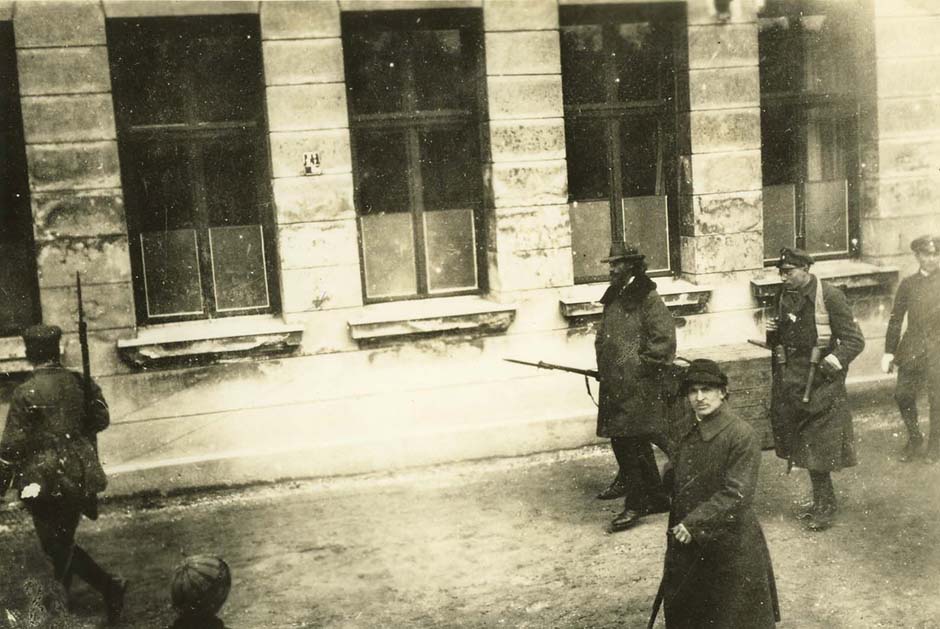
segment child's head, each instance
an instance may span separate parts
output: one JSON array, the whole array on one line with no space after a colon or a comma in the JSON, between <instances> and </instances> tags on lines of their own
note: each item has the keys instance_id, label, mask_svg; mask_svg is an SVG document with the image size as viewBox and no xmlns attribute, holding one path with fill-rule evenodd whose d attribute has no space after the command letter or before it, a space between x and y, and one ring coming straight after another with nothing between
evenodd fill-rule
<instances>
[{"instance_id":1,"label":"child's head","mask_svg":"<svg viewBox=\"0 0 940 629\"><path fill-rule=\"evenodd\" d=\"M221 558L205 555L195 555L186 558L174 571L171 588L172 603L181 616L210 616L216 614L225 602L231 587L231 574L228 566Z\"/></svg>"}]
</instances>

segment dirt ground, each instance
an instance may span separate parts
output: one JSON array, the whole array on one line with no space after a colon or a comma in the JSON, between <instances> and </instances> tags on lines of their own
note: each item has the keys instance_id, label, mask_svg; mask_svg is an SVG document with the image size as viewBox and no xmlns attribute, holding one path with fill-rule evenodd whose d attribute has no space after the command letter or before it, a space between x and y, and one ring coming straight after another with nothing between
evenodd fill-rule
<instances>
[{"instance_id":1,"label":"dirt ground","mask_svg":"<svg viewBox=\"0 0 940 629\"><path fill-rule=\"evenodd\" d=\"M83 522L78 539L101 563L131 579L124 627L163 627L171 622L168 581L173 567L185 554L208 553L224 556L233 570L233 591L221 615L229 627L245 629L276 627L466 627L569 628L644 627L661 573L666 515L650 516L631 531L607 535L605 526L622 505L593 498L612 476L613 459L606 447L591 447L519 458L465 463L403 472L107 503L98 522ZM782 629L897 628L940 629L940 488L940 466L897 463L895 454L902 444L895 411L887 406L855 414L861 465L834 476L843 511L834 529L821 533L804 532L793 515L809 489L805 471L786 475L784 463L765 451L756 507L769 542L781 597ZM29 523L21 511L0 512L0 602L26 626L22 590L27 575L41 574L43 566ZM99 600L85 587L75 587L73 614L55 624L48 618L37 626L94 627L100 616ZM0 608L0 628L12 617Z\"/></svg>"}]
</instances>

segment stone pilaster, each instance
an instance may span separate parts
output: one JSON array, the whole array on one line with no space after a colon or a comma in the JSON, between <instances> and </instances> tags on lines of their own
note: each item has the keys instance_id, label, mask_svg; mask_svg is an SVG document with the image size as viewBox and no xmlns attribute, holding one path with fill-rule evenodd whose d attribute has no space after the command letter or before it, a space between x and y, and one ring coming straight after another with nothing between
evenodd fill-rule
<instances>
[{"instance_id":1,"label":"stone pilaster","mask_svg":"<svg viewBox=\"0 0 940 629\"><path fill-rule=\"evenodd\" d=\"M105 31L105 18L100 2L74 0L65 2L18 2L15 8L14 23L23 117L43 321L60 325L66 333L66 347L71 347L76 324L75 271L82 273L84 302L91 335L93 360L108 372L115 334L134 326L133 292L120 176ZM77 359L74 353L66 358L73 364Z\"/></svg>"},{"instance_id":2,"label":"stone pilaster","mask_svg":"<svg viewBox=\"0 0 940 629\"><path fill-rule=\"evenodd\" d=\"M708 282L707 275L761 269L763 265L762 224L760 102L756 10L749 1L732 3L732 19L726 22L719 22L711 2L691 0L688 4L687 60L687 69L680 66L679 73L688 73L688 93L679 104L679 145L681 170L680 215L681 267L682 275L695 282Z\"/></svg>"},{"instance_id":3,"label":"stone pilaster","mask_svg":"<svg viewBox=\"0 0 940 629\"><path fill-rule=\"evenodd\" d=\"M558 13L555 0L483 0L484 11L491 195L491 206L487 213L487 251L491 292L496 296L516 291L569 285L573 284L570 227L568 212Z\"/></svg>"},{"instance_id":4,"label":"stone pilaster","mask_svg":"<svg viewBox=\"0 0 940 629\"><path fill-rule=\"evenodd\" d=\"M866 169L865 198L861 220L862 251L865 257L906 263L910 261L909 242L920 234L937 232L940 218L940 126L940 44L936 37L940 24L940 4L911 0L875 3L874 28L876 59L877 113L877 162Z\"/></svg>"},{"instance_id":5,"label":"stone pilaster","mask_svg":"<svg viewBox=\"0 0 940 629\"><path fill-rule=\"evenodd\" d=\"M262 2L260 9L274 192L279 236L283 309L286 314L360 306L362 298L354 204L350 140L345 86L339 3L332 1L293 1L289 2ZM320 168L317 174L304 174L304 153L318 153Z\"/></svg>"}]
</instances>

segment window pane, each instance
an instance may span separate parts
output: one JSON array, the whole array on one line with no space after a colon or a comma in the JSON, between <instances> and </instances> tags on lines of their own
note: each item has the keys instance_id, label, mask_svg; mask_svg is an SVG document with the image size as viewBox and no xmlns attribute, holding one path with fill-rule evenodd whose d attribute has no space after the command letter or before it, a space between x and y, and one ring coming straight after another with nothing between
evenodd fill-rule
<instances>
[{"instance_id":1,"label":"window pane","mask_svg":"<svg viewBox=\"0 0 940 629\"><path fill-rule=\"evenodd\" d=\"M794 107L770 107L762 109L761 117L762 151L762 177L764 186L796 183L800 178L800 170L799 111Z\"/></svg>"},{"instance_id":2,"label":"window pane","mask_svg":"<svg viewBox=\"0 0 940 629\"><path fill-rule=\"evenodd\" d=\"M625 241L629 243L638 243L641 251L646 255L646 262L650 271L669 270L669 250L667 221L668 217L666 196L640 196L623 198L623 213Z\"/></svg>"},{"instance_id":3,"label":"window pane","mask_svg":"<svg viewBox=\"0 0 940 629\"><path fill-rule=\"evenodd\" d=\"M611 241L611 222L609 200L590 202L574 202L570 204L569 209L572 237L573 268L575 280L581 281L608 276L608 265L599 261L608 254Z\"/></svg>"},{"instance_id":4,"label":"window pane","mask_svg":"<svg viewBox=\"0 0 940 629\"><path fill-rule=\"evenodd\" d=\"M403 36L399 33L387 31L364 31L352 33L344 32L344 40L345 67L350 108L354 114L369 114L385 112L396 112L404 110L405 60L407 50Z\"/></svg>"},{"instance_id":5,"label":"window pane","mask_svg":"<svg viewBox=\"0 0 940 629\"><path fill-rule=\"evenodd\" d=\"M649 23L630 23L616 25L612 53L617 61L618 93L620 102L655 100L660 99L661 67L664 61L664 49L659 40L664 34Z\"/></svg>"},{"instance_id":6,"label":"window pane","mask_svg":"<svg viewBox=\"0 0 940 629\"><path fill-rule=\"evenodd\" d=\"M766 94L778 92L791 92L800 90L803 78L799 75L801 48L796 24L793 18L780 16L760 19L759 36L759 65L761 93Z\"/></svg>"},{"instance_id":7,"label":"window pane","mask_svg":"<svg viewBox=\"0 0 940 629\"><path fill-rule=\"evenodd\" d=\"M821 108L808 109L807 134L807 179L811 181L824 181L844 178L848 173L848 146L853 139L850 133L851 124L834 112Z\"/></svg>"},{"instance_id":8,"label":"window pane","mask_svg":"<svg viewBox=\"0 0 940 629\"><path fill-rule=\"evenodd\" d=\"M843 253L848 252L847 191L847 181L839 180L807 183L805 187L806 222L806 250L812 254Z\"/></svg>"},{"instance_id":9,"label":"window pane","mask_svg":"<svg viewBox=\"0 0 940 629\"><path fill-rule=\"evenodd\" d=\"M473 52L466 50L459 30L422 30L411 34L417 110L463 109L471 109L473 104L467 94L473 94L473 90L467 88L473 86L475 75L467 70L468 64L464 62L463 56Z\"/></svg>"},{"instance_id":10,"label":"window pane","mask_svg":"<svg viewBox=\"0 0 940 629\"><path fill-rule=\"evenodd\" d=\"M269 304L264 252L264 239L261 225L246 225L233 227L217 227L209 230L216 308L219 311L260 308L266 308Z\"/></svg>"},{"instance_id":11,"label":"window pane","mask_svg":"<svg viewBox=\"0 0 940 629\"><path fill-rule=\"evenodd\" d=\"M570 25L561 27L561 48L563 93L564 105L570 105L592 103L602 103L606 101L604 82L604 59L602 27L598 25Z\"/></svg>"},{"instance_id":12,"label":"window pane","mask_svg":"<svg viewBox=\"0 0 940 629\"><path fill-rule=\"evenodd\" d=\"M473 209L456 209L423 213L424 222L427 266L427 280L430 293L462 289L473 289L477 287L476 249L473 213Z\"/></svg>"},{"instance_id":13,"label":"window pane","mask_svg":"<svg viewBox=\"0 0 940 629\"><path fill-rule=\"evenodd\" d=\"M477 145L477 135L475 127L442 128L423 131L420 138L422 181L425 209L438 209L475 206L480 202L482 174L479 165Z\"/></svg>"},{"instance_id":14,"label":"window pane","mask_svg":"<svg viewBox=\"0 0 940 629\"><path fill-rule=\"evenodd\" d=\"M408 212L411 208L408 181L408 163L406 141L406 134L402 132L359 130L353 132L358 208L360 214L367 214L383 212Z\"/></svg>"},{"instance_id":15,"label":"window pane","mask_svg":"<svg viewBox=\"0 0 940 629\"><path fill-rule=\"evenodd\" d=\"M258 182L263 173L256 172L264 163L255 152L264 144L241 138L226 138L225 140L208 144L201 147L202 151L206 201L210 226L245 225L258 223L260 211L263 204L258 195Z\"/></svg>"},{"instance_id":16,"label":"window pane","mask_svg":"<svg viewBox=\"0 0 940 629\"><path fill-rule=\"evenodd\" d=\"M186 145L154 142L131 145L131 150L121 156L125 162L125 172L131 173L135 214L140 232L150 232L195 227L194 204L192 196L192 182L189 173L190 152Z\"/></svg>"},{"instance_id":17,"label":"window pane","mask_svg":"<svg viewBox=\"0 0 940 629\"><path fill-rule=\"evenodd\" d=\"M414 295L417 291L413 227L411 213L364 216L360 218L360 226L364 259L364 268L367 297L373 298Z\"/></svg>"},{"instance_id":18,"label":"window pane","mask_svg":"<svg viewBox=\"0 0 940 629\"><path fill-rule=\"evenodd\" d=\"M802 29L804 49L804 71L802 83L805 90L820 93L854 92L854 76L853 47L847 27L851 21L834 16L816 15L805 15L800 18Z\"/></svg>"},{"instance_id":19,"label":"window pane","mask_svg":"<svg viewBox=\"0 0 940 629\"><path fill-rule=\"evenodd\" d=\"M620 121L621 151L622 195L626 197L656 195L662 191L663 181L663 159L662 148L660 144L657 120L653 117L630 117Z\"/></svg>"},{"instance_id":20,"label":"window pane","mask_svg":"<svg viewBox=\"0 0 940 629\"><path fill-rule=\"evenodd\" d=\"M763 189L763 201L764 259L773 260L778 258L782 247L794 247L796 230L795 213L795 186L790 184L766 186Z\"/></svg>"},{"instance_id":21,"label":"window pane","mask_svg":"<svg viewBox=\"0 0 940 629\"><path fill-rule=\"evenodd\" d=\"M197 231L190 229L147 233L140 234L147 313L149 317L155 317L203 313L203 306L197 248Z\"/></svg>"},{"instance_id":22,"label":"window pane","mask_svg":"<svg viewBox=\"0 0 940 629\"><path fill-rule=\"evenodd\" d=\"M188 87L183 80L183 62L188 52L186 40L154 28L146 28L139 23L133 24L122 23L120 28L109 30L109 51L118 89L122 97L116 99L115 106L126 118L128 124L137 125L181 123L185 121L185 98Z\"/></svg>"},{"instance_id":23,"label":"window pane","mask_svg":"<svg viewBox=\"0 0 940 629\"><path fill-rule=\"evenodd\" d=\"M569 197L573 200L608 199L610 190L610 177L606 133L607 123L603 120L580 120L578 121L566 121L566 142Z\"/></svg>"},{"instance_id":24,"label":"window pane","mask_svg":"<svg viewBox=\"0 0 940 629\"><path fill-rule=\"evenodd\" d=\"M258 45L258 34L248 29L240 28L230 32L222 31L214 32L193 41L185 60L192 67L193 85L199 92L193 100L196 120L200 122L212 122L254 120L260 117L261 107L262 82L260 52Z\"/></svg>"}]
</instances>

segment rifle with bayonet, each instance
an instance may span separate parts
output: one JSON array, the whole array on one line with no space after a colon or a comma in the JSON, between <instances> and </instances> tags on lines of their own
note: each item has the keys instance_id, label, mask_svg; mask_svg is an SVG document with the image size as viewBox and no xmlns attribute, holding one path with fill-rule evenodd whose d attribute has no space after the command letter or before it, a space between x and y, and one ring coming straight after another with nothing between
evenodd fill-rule
<instances>
[{"instance_id":1,"label":"rifle with bayonet","mask_svg":"<svg viewBox=\"0 0 940 629\"><path fill-rule=\"evenodd\" d=\"M540 369L557 370L573 373L599 380L599 374L598 370L584 369L544 362L545 361L534 362L505 358L504 361L535 367Z\"/></svg>"},{"instance_id":2,"label":"rifle with bayonet","mask_svg":"<svg viewBox=\"0 0 940 629\"><path fill-rule=\"evenodd\" d=\"M93 412L93 396L87 324L84 313L80 272L76 271L76 282L78 317L78 336L82 359L82 375L81 382L83 394L83 426L87 426ZM94 520L98 518L98 506L96 497L91 497L85 501L83 511L88 518ZM86 436L92 445L97 457L98 449L97 433L93 429L85 431Z\"/></svg>"}]
</instances>

